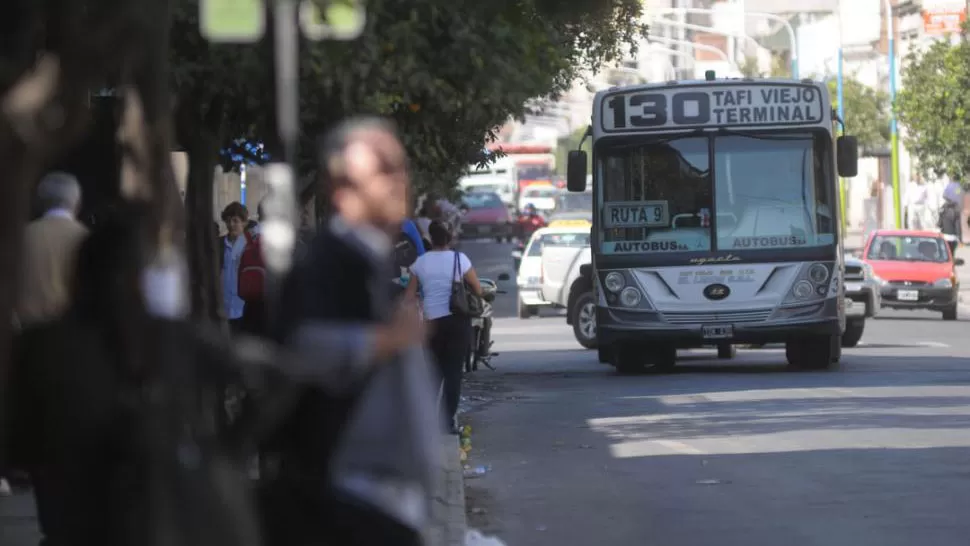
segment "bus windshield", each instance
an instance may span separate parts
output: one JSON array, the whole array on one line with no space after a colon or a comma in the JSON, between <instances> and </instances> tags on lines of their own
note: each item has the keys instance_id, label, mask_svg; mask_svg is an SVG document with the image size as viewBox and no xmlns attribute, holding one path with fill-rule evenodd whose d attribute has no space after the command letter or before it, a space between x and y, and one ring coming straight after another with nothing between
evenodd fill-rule
<instances>
[{"instance_id":1,"label":"bus windshield","mask_svg":"<svg viewBox=\"0 0 970 546\"><path fill-rule=\"evenodd\" d=\"M600 142L597 157L602 182L599 186L607 225L602 228L598 237L603 253L729 251L792 248L835 244L834 192L829 186L835 181L829 167L831 142L824 134L760 134L732 133L713 136L692 136L644 142L642 138Z\"/></svg>"},{"instance_id":2,"label":"bus windshield","mask_svg":"<svg viewBox=\"0 0 970 546\"><path fill-rule=\"evenodd\" d=\"M553 169L549 165L541 164L525 164L518 166L517 174L520 180L547 180L552 178L553 174Z\"/></svg>"}]
</instances>

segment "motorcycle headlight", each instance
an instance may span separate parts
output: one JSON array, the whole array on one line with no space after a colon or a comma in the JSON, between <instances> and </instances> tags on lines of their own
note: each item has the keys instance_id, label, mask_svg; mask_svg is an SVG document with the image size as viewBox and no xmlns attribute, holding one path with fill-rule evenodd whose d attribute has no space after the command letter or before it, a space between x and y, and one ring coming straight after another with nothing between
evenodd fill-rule
<instances>
[{"instance_id":1,"label":"motorcycle headlight","mask_svg":"<svg viewBox=\"0 0 970 546\"><path fill-rule=\"evenodd\" d=\"M951 278L944 278L940 279L933 283L935 287L944 288L953 288L953 282Z\"/></svg>"},{"instance_id":2,"label":"motorcycle headlight","mask_svg":"<svg viewBox=\"0 0 970 546\"><path fill-rule=\"evenodd\" d=\"M620 300L621 304L627 307L635 307L641 302L641 294L635 287L625 287L620 293Z\"/></svg>"},{"instance_id":3,"label":"motorcycle headlight","mask_svg":"<svg viewBox=\"0 0 970 546\"><path fill-rule=\"evenodd\" d=\"M618 292L624 288L625 284L625 279L621 273L614 271L607 274L604 280L605 287L611 292Z\"/></svg>"}]
</instances>

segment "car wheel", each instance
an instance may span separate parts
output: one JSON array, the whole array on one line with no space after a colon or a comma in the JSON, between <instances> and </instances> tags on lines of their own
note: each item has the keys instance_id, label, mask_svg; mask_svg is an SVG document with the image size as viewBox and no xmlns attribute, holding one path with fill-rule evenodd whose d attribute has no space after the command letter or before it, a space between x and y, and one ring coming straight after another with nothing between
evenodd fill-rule
<instances>
[{"instance_id":1,"label":"car wheel","mask_svg":"<svg viewBox=\"0 0 970 546\"><path fill-rule=\"evenodd\" d=\"M845 348L852 348L857 346L860 341L864 331L865 325L865 320L849 320L847 322L845 331L842 336L841 346Z\"/></svg>"},{"instance_id":2,"label":"car wheel","mask_svg":"<svg viewBox=\"0 0 970 546\"><path fill-rule=\"evenodd\" d=\"M952 321L957 320L957 304L955 303L943 310L942 315L944 320L948 321Z\"/></svg>"},{"instance_id":3,"label":"car wheel","mask_svg":"<svg viewBox=\"0 0 970 546\"><path fill-rule=\"evenodd\" d=\"M592 292L586 292L578 297L571 312L573 313L572 324L575 338L582 346L588 349L593 349L597 347L596 330L596 302Z\"/></svg>"}]
</instances>

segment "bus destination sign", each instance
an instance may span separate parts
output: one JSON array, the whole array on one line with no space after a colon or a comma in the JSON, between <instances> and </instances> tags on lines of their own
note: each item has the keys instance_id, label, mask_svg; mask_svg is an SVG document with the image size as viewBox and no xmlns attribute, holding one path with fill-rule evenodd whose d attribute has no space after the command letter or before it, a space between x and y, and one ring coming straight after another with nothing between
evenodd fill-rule
<instances>
[{"instance_id":1,"label":"bus destination sign","mask_svg":"<svg viewBox=\"0 0 970 546\"><path fill-rule=\"evenodd\" d=\"M684 128L805 125L818 124L825 120L822 94L816 85L794 84L705 85L616 92L605 96L601 105L601 127L604 132L634 132L640 130L671 130Z\"/></svg>"}]
</instances>

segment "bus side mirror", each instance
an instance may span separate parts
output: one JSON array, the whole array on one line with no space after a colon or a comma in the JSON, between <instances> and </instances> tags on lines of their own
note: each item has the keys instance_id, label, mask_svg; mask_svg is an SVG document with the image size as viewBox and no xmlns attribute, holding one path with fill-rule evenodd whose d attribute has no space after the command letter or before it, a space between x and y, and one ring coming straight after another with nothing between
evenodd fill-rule
<instances>
[{"instance_id":1,"label":"bus side mirror","mask_svg":"<svg viewBox=\"0 0 970 546\"><path fill-rule=\"evenodd\" d=\"M584 192L586 188L587 168L587 155L585 151L581 150L573 150L568 153L567 164L567 189L572 192Z\"/></svg>"},{"instance_id":2,"label":"bus side mirror","mask_svg":"<svg viewBox=\"0 0 970 546\"><path fill-rule=\"evenodd\" d=\"M852 136L840 136L837 140L836 147L837 163L838 173L840 177L851 178L856 176L858 172L858 142L856 137Z\"/></svg>"}]
</instances>

